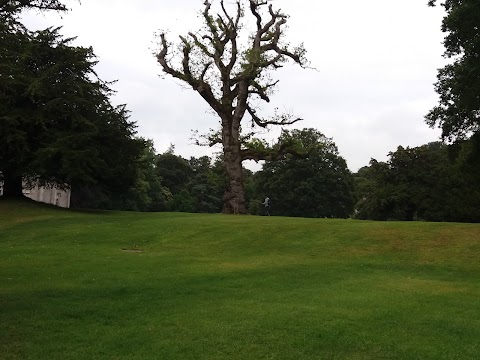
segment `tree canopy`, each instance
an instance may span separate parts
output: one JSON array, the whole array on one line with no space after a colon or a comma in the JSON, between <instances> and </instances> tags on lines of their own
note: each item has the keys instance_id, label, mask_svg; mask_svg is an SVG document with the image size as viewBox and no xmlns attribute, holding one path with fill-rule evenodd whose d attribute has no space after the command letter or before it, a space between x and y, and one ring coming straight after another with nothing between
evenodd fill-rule
<instances>
[{"instance_id":1,"label":"tree canopy","mask_svg":"<svg viewBox=\"0 0 480 360\"><path fill-rule=\"evenodd\" d=\"M442 31L446 33L444 42L445 50L444 57L451 59L453 61L438 71L438 81L435 86L436 91L440 96L439 104L432 109L425 118L430 126L439 126L442 130L442 138L453 141L467 138L474 134L480 136L480 25L480 5L478 0L445 0L441 5L445 8L446 14L442 23ZM437 0L429 0L429 5L435 7Z\"/></svg>"},{"instance_id":2,"label":"tree canopy","mask_svg":"<svg viewBox=\"0 0 480 360\"><path fill-rule=\"evenodd\" d=\"M273 200L272 213L277 215L311 217L326 217L347 218L353 213L354 197L353 177L347 167L345 160L339 155L337 147L333 141L315 129L304 129L286 132L281 136L292 138L299 142L307 151L309 156L304 158L288 155L283 159L275 161L266 161L262 170L255 177L260 196L267 196Z\"/></svg>"},{"instance_id":3,"label":"tree canopy","mask_svg":"<svg viewBox=\"0 0 480 360\"><path fill-rule=\"evenodd\" d=\"M478 206L480 199L480 192L478 188L478 176L464 168L460 158L453 159L452 153L453 147L436 142L413 148L399 146L395 152L390 152L388 162L379 162L373 159L368 167L361 168L355 176L356 189L358 201L356 208L356 216L361 219L384 220L396 220L457 221L476 222L480 221L480 210Z\"/></svg>"}]
</instances>

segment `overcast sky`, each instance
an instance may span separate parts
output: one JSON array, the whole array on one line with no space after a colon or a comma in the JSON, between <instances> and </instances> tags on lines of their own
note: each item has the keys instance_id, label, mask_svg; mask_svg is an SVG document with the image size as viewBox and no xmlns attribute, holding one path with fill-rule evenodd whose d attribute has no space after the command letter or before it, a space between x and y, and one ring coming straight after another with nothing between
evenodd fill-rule
<instances>
[{"instance_id":1,"label":"overcast sky","mask_svg":"<svg viewBox=\"0 0 480 360\"><path fill-rule=\"evenodd\" d=\"M368 164L371 158L384 162L388 153L400 146L418 146L438 139L441 131L427 127L422 117L438 102L433 86L438 68L444 65L441 25L443 14L442 8L429 8L426 0L389 1L385 0L346 0L340 1L314 0L273 0L273 5L289 14L287 39L293 44L304 42L308 58L317 71L288 66L273 75L281 81L272 100L272 107L265 108L263 114L268 115L274 106L303 118L296 128L313 127L332 138L353 172ZM198 11L203 8L203 0L82 0L81 4L70 2L71 11L64 15L31 13L26 15L26 23L33 28L44 28L48 26L63 26L62 33L66 36L77 36L76 45L92 46L99 59L97 71L103 80L118 80L113 89L118 91L113 103L126 103L132 112L131 119L137 122L139 135L153 140L158 153L164 152L172 142L175 146L175 153L184 157L210 155L212 150L194 145L190 139L192 130L206 131L217 126L218 121L200 96L172 78L159 76L161 71L152 52L157 48L154 34L160 30L168 30L169 39L177 41L177 36L199 28ZM276 130L264 135L271 141L279 134ZM258 169L256 165L246 164L249 168Z\"/></svg>"}]
</instances>

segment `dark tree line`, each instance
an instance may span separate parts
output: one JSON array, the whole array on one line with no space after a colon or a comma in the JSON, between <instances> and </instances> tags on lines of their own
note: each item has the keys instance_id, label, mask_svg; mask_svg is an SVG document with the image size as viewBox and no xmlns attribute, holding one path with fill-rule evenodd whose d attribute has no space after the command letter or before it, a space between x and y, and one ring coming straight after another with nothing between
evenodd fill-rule
<instances>
[{"instance_id":1,"label":"dark tree line","mask_svg":"<svg viewBox=\"0 0 480 360\"><path fill-rule=\"evenodd\" d=\"M412 148L399 146L396 151L389 153L389 161L381 162L374 160L354 174L350 172L333 141L314 129L302 129L281 134L300 144L308 151L309 157L297 157L289 155L280 160L264 162L261 170L254 173L243 168L246 198L249 214L264 215L264 208L261 203L267 195L272 201L271 214L283 216L353 218L375 220L479 222L480 218L480 172L467 161L471 145L468 141L449 146L438 142ZM152 142L146 141L149 145L145 150L134 186L124 192L113 193L109 196L98 196L89 188L90 194L73 189L73 199L82 199L82 203L72 199L72 204L79 207L145 211L218 212L222 210L222 197L227 179L220 155L216 158L203 157L186 159L174 153L173 148L161 154L155 154Z\"/></svg>"},{"instance_id":2,"label":"dark tree line","mask_svg":"<svg viewBox=\"0 0 480 360\"><path fill-rule=\"evenodd\" d=\"M215 159L205 156L197 158L193 157L186 159L174 153L173 147L161 154L156 154L151 141L145 141L149 145L144 149L144 153L139 162L137 177L132 186L121 192L100 192L94 187L72 188L72 207L143 211L167 211L216 213L221 211L222 205L222 196L225 186L226 178L221 159Z\"/></svg>"},{"instance_id":3,"label":"dark tree line","mask_svg":"<svg viewBox=\"0 0 480 360\"><path fill-rule=\"evenodd\" d=\"M272 200L272 215L315 217L329 217L346 218L352 214L355 201L354 194L353 177L333 141L314 129L284 131L277 143L288 141L303 149L309 156L297 156L289 155L275 161L267 161L262 165L262 170L255 173L247 169L242 169L245 182L245 197L249 213L259 215L263 214L262 200L267 196ZM164 153L155 155L152 142L146 142L151 145L145 155L135 185L126 192L113 194L109 197L98 196L91 187L84 191L73 190L72 206L126 210L157 211L208 212L215 213L221 212L223 204L222 197L228 178L223 165L222 155L215 158L203 157L186 159L174 153L173 147Z\"/></svg>"},{"instance_id":4,"label":"dark tree line","mask_svg":"<svg viewBox=\"0 0 480 360\"><path fill-rule=\"evenodd\" d=\"M395 152L390 152L388 162L379 162L373 159L368 166L361 169L355 174L355 185L358 202L355 209L357 218L361 219L384 220L407 220L475 222L480 222L480 189L478 185L480 178L478 173L465 160L464 155L467 151L468 143L458 144L454 146L449 146L436 142L418 147L410 148L399 147Z\"/></svg>"}]
</instances>

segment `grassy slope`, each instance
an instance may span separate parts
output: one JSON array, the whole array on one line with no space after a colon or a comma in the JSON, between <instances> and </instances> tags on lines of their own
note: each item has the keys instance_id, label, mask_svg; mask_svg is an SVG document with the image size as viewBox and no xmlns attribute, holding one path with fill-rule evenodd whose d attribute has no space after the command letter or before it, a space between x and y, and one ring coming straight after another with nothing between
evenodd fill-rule
<instances>
[{"instance_id":1,"label":"grassy slope","mask_svg":"<svg viewBox=\"0 0 480 360\"><path fill-rule=\"evenodd\" d=\"M83 213L36 205L0 201L0 359L340 359L477 359L480 352L480 225L460 224L366 222L342 220L183 214L149 214L113 212ZM144 252L129 252L121 249L140 249Z\"/></svg>"}]
</instances>

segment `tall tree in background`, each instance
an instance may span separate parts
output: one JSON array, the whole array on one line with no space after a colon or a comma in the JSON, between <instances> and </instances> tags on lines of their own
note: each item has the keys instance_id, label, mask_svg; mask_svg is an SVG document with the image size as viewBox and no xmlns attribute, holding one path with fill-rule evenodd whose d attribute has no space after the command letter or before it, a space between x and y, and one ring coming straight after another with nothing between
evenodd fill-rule
<instances>
[{"instance_id":1,"label":"tall tree in background","mask_svg":"<svg viewBox=\"0 0 480 360\"><path fill-rule=\"evenodd\" d=\"M354 197L353 177L347 167L346 162L339 154L334 142L315 129L304 129L285 132L281 136L288 136L297 140L308 152L308 158L304 158L288 155L283 159L275 161L266 161L262 170L256 174L255 179L260 196L268 196L273 202L272 210L275 215L313 217L329 217L344 218L348 217L353 213Z\"/></svg>"},{"instance_id":2,"label":"tall tree in background","mask_svg":"<svg viewBox=\"0 0 480 360\"><path fill-rule=\"evenodd\" d=\"M5 119L4 116L11 108L14 102L13 93L17 91L18 85L18 78L22 76L22 69L17 65L21 57L22 50L28 43L30 39L30 34L26 28L19 22L18 18L21 12L28 9L66 11L66 7L57 0L27 0L23 1L15 0L0 0L0 180L5 181L6 176L15 176L12 174L4 174L8 165L7 162L15 162L15 159L9 159L10 151L7 153L8 149L13 147L22 148L22 144L17 144L16 138L22 135L14 128L16 121L14 120ZM20 177L20 185L18 179L7 180L8 183L14 182L18 184L13 187L7 187L6 192L7 196L11 193L21 196L22 186ZM14 134L10 135L10 140L11 144L7 143L7 136L8 132L14 130Z\"/></svg>"},{"instance_id":3,"label":"tall tree in background","mask_svg":"<svg viewBox=\"0 0 480 360\"><path fill-rule=\"evenodd\" d=\"M255 127L265 128L270 125L286 125L301 120L282 114L269 119L262 118L258 113L254 101L259 100L270 102L269 96L278 81L271 80L268 71L277 69L289 59L302 66L306 63L304 46L291 49L284 39L287 16L279 10L274 10L269 0L239 0L235 2L235 11L228 10L223 0L218 5L218 14L212 15L212 1L206 0L202 15L204 27L195 33L191 32L186 36L180 36L180 50L178 64L174 64L173 47L167 40L165 34L160 34L161 46L157 59L164 72L189 84L209 105L220 119L221 128L220 132L209 137L209 145L222 144L225 170L229 180L223 198L223 213L246 213L245 195L242 162L248 159L258 160L273 159L289 151L289 144L283 144L272 150L264 146L258 147L257 141L246 141L252 137L243 137L241 131L246 118L251 119L252 133ZM244 45L241 35L242 22L248 13L256 25L253 32Z\"/></svg>"},{"instance_id":4,"label":"tall tree in background","mask_svg":"<svg viewBox=\"0 0 480 360\"><path fill-rule=\"evenodd\" d=\"M452 63L439 70L438 81L435 86L437 92L440 96L439 104L430 111L426 118L427 123L432 127L438 125L442 130L442 139L453 141L469 138L472 134L480 150L480 7L480 2L476 0L445 0L442 4L447 13L443 20L442 31L447 33L444 42L445 49L444 57L452 59ZM436 5L437 0L430 0L428 4L432 7Z\"/></svg>"},{"instance_id":5,"label":"tall tree in background","mask_svg":"<svg viewBox=\"0 0 480 360\"><path fill-rule=\"evenodd\" d=\"M92 49L72 46L71 39L65 39L59 33L59 28L32 32L24 28L17 20L18 13L22 8L32 8L62 10L66 9L57 1L8 1L0 3L2 20L0 24L0 171L4 178L4 197L22 197L22 179L28 178L44 183L68 184L72 187L82 185L102 185L113 191L122 191L132 184L136 176L136 163L141 154L144 143L134 138L135 124L128 120L128 112L124 106L113 106L109 99L113 92L107 83L98 78L94 70L96 60Z\"/></svg>"}]
</instances>

